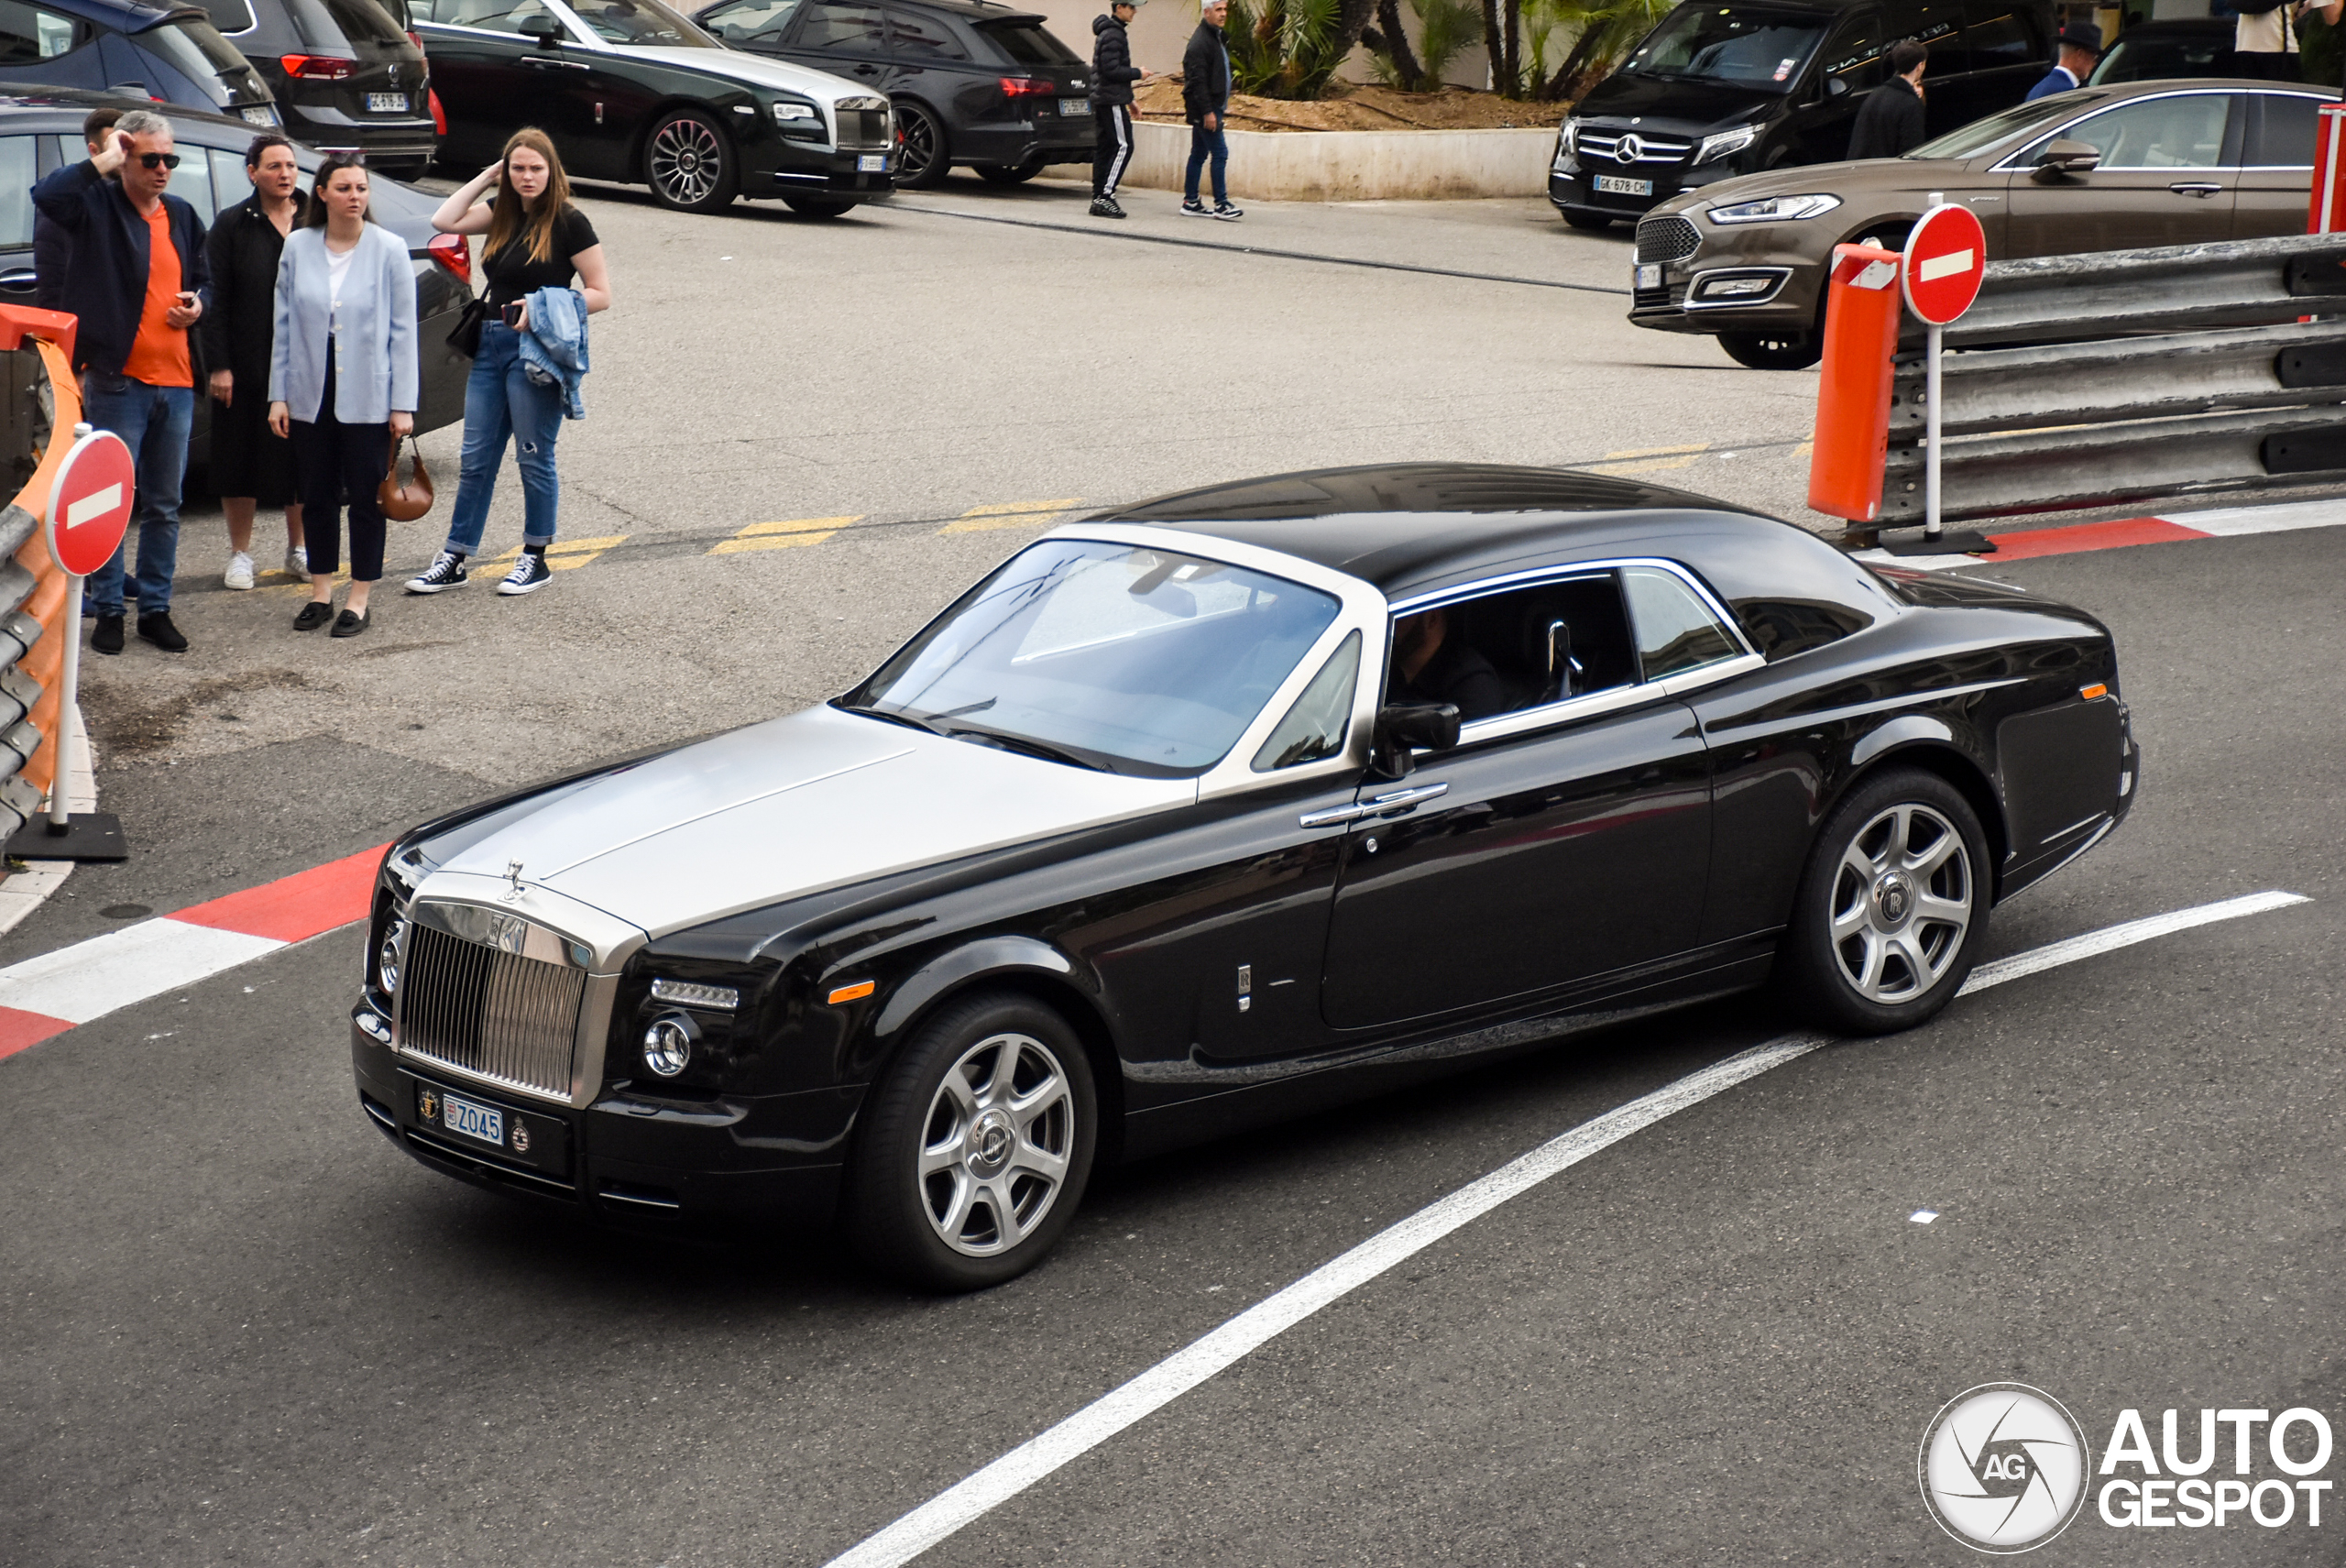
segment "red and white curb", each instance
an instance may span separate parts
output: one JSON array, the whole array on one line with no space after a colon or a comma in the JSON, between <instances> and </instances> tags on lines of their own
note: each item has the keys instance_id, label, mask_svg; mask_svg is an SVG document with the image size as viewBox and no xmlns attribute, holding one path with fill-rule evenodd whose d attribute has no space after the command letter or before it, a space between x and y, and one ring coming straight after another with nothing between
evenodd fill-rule
<instances>
[{"instance_id":1,"label":"red and white curb","mask_svg":"<svg viewBox=\"0 0 2346 1568\"><path fill-rule=\"evenodd\" d=\"M2346 525L2346 499L2328 499L2311 501L2184 513L2174 517L2155 516L1990 534L1997 549L1990 555L1895 556L1883 550L1856 551L1857 559L1926 571L1951 570L2034 558L2148 544L2279 532Z\"/></svg>"},{"instance_id":2,"label":"red and white curb","mask_svg":"<svg viewBox=\"0 0 2346 1568\"><path fill-rule=\"evenodd\" d=\"M143 1000L196 982L366 917L385 847L380 846L277 881L113 931L0 970L0 1059Z\"/></svg>"},{"instance_id":3,"label":"red and white curb","mask_svg":"<svg viewBox=\"0 0 2346 1568\"><path fill-rule=\"evenodd\" d=\"M64 883L75 865L71 861L27 859L22 870L9 872L0 883L0 934L8 931L27 918ZM67 805L69 812L88 813L97 809L93 752L78 704L69 720L79 743L73 747L74 764L67 780Z\"/></svg>"}]
</instances>

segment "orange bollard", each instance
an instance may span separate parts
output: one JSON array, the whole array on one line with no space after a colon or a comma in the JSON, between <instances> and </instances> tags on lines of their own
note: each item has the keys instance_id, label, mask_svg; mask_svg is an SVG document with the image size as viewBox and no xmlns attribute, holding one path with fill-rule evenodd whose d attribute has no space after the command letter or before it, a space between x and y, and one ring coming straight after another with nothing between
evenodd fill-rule
<instances>
[{"instance_id":1,"label":"orange bollard","mask_svg":"<svg viewBox=\"0 0 2346 1568\"><path fill-rule=\"evenodd\" d=\"M2314 170L2310 191L2307 228L2308 234L2334 233L2346 228L2346 104L2322 104L2317 111L2317 128L2313 151Z\"/></svg>"},{"instance_id":2,"label":"orange bollard","mask_svg":"<svg viewBox=\"0 0 2346 1568\"><path fill-rule=\"evenodd\" d=\"M1883 482L1893 368L1903 301L1898 287L1901 254L1878 247L1846 244L1835 247L1828 297L1808 500L1811 510L1866 524L1879 518Z\"/></svg>"}]
</instances>

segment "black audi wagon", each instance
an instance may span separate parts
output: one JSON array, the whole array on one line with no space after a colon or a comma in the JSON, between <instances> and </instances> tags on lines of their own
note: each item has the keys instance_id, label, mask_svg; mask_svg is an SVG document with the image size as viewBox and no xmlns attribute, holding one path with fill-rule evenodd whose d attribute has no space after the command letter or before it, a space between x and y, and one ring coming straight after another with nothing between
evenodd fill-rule
<instances>
[{"instance_id":1,"label":"black audi wagon","mask_svg":"<svg viewBox=\"0 0 2346 1568\"><path fill-rule=\"evenodd\" d=\"M429 104L428 69L420 36L406 29L399 0L203 0L215 27L242 52L270 88L290 137L319 150L356 149L367 154L371 168L400 179L418 179L432 161L438 138Z\"/></svg>"},{"instance_id":2,"label":"black audi wagon","mask_svg":"<svg viewBox=\"0 0 2346 1568\"><path fill-rule=\"evenodd\" d=\"M268 83L225 38L201 7L126 0L13 0L0 10L0 86L54 87L111 92L180 106L227 114L253 126L275 127L280 121Z\"/></svg>"}]
</instances>

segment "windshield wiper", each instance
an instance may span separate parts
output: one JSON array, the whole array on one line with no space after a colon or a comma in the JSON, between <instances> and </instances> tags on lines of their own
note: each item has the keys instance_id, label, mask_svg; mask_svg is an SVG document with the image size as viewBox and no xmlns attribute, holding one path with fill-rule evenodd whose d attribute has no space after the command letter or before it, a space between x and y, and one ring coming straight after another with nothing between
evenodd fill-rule
<instances>
[{"instance_id":1,"label":"windshield wiper","mask_svg":"<svg viewBox=\"0 0 2346 1568\"><path fill-rule=\"evenodd\" d=\"M895 723L944 738L951 738L952 730L906 712L882 709L870 705L839 704L842 710L856 713Z\"/></svg>"},{"instance_id":2,"label":"windshield wiper","mask_svg":"<svg viewBox=\"0 0 2346 1568\"><path fill-rule=\"evenodd\" d=\"M1004 749L1022 751L1043 759L1064 762L1093 771L1114 773L1114 768L1045 741L982 728L964 726L937 726L937 732L957 739L972 739L993 743Z\"/></svg>"}]
</instances>

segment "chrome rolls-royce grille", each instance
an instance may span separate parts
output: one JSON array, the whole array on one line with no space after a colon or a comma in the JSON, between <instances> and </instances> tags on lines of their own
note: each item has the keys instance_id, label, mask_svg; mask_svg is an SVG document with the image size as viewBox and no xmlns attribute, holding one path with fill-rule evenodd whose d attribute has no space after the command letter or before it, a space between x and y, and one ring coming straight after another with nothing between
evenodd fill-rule
<instances>
[{"instance_id":1,"label":"chrome rolls-royce grille","mask_svg":"<svg viewBox=\"0 0 2346 1568\"><path fill-rule=\"evenodd\" d=\"M852 98L839 101L835 106L838 124L837 147L846 150L885 151L892 146L893 136L891 109L885 98Z\"/></svg>"},{"instance_id":2,"label":"chrome rolls-royce grille","mask_svg":"<svg viewBox=\"0 0 2346 1568\"><path fill-rule=\"evenodd\" d=\"M399 997L397 1036L400 1051L528 1092L566 1102L571 1094L575 1045L586 974L580 969L470 941L419 922L411 927Z\"/></svg>"},{"instance_id":3,"label":"chrome rolls-royce grille","mask_svg":"<svg viewBox=\"0 0 2346 1568\"><path fill-rule=\"evenodd\" d=\"M1700 247L1701 237L1694 224L1684 217L1674 214L1647 219L1639 223L1636 230L1635 260L1639 263L1675 261L1694 253Z\"/></svg>"}]
</instances>

